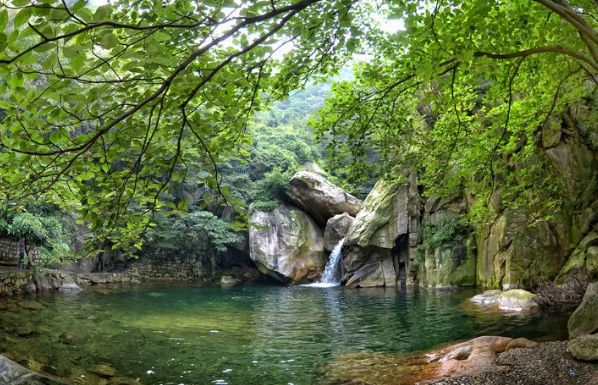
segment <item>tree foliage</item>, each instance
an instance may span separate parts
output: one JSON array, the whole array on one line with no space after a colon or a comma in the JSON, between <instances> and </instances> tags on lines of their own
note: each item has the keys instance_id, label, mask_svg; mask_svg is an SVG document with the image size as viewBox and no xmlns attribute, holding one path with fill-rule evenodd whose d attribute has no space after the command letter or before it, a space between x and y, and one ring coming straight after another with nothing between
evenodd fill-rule
<instances>
[{"instance_id":1,"label":"tree foliage","mask_svg":"<svg viewBox=\"0 0 598 385\"><path fill-rule=\"evenodd\" d=\"M191 171L206 170L205 184L217 190L221 181L220 158L247 140L247 122L264 104L264 95L277 99L304 84L310 75L333 69L337 60L348 51L345 47L348 43L355 45L361 31L355 25L360 13L352 13L357 4L350 1L327 2L319 0L246 2L233 0L193 1L181 0L165 3L160 0L129 1L123 0L93 8L84 0L72 4L58 0L3 0L0 9L0 105L4 112L0 145L0 166L3 170L0 193L1 201L22 201L28 198L58 203L70 209L78 208L99 237L111 237L116 245L136 242L139 233L151 220L150 213L163 207L160 197L169 185L182 182ZM293 45L293 49L283 57L278 53ZM144 209L132 211L133 206Z\"/></svg>"},{"instance_id":2,"label":"tree foliage","mask_svg":"<svg viewBox=\"0 0 598 385\"><path fill-rule=\"evenodd\" d=\"M503 204L532 206L538 216L547 215L560 204L564 194L562 180L549 165L546 156L539 151L544 130L568 111L568 107L595 92L595 77L598 67L597 3L590 1L537 0L533 1L388 1L387 15L405 20L405 29L392 34L367 33L371 53L370 60L359 64L355 81L336 84L333 88L334 97L328 100L314 123L320 136L329 140L329 147L339 161L351 156L355 161L351 171L357 175L372 165L367 159L372 150L381 156L382 171L389 175L405 169L419 170L429 194L443 194L465 187L475 202L473 211L483 220L483 209L489 206L491 194L501 188Z\"/></svg>"},{"instance_id":3,"label":"tree foliage","mask_svg":"<svg viewBox=\"0 0 598 385\"><path fill-rule=\"evenodd\" d=\"M25 236L27 248L34 247L39 251L42 258L42 263L49 263L53 261L66 259L71 256L70 245L72 242L72 236L64 225L64 220L56 210L45 210L39 206L31 206L28 210L23 207L18 208L10 207L2 207L0 210L0 234L18 239Z\"/></svg>"},{"instance_id":4,"label":"tree foliage","mask_svg":"<svg viewBox=\"0 0 598 385\"><path fill-rule=\"evenodd\" d=\"M520 194L534 184L559 191L536 149L543 128L568 105L593 92L598 63L597 5L590 0L510 0L454 0L421 2L413 0L277 0L261 1L219 0L201 1L121 0L94 8L84 0L1 0L0 13L0 107L2 111L0 150L0 201L42 200L77 209L100 238L111 238L116 245L135 243L157 209L182 210L185 206L167 206L162 198L171 186L180 185L191 176L239 209L243 200L223 188L222 164L230 161L233 151L250 143L247 122L270 101L280 99L319 76L336 73L346 59L357 52L370 55L357 66L357 79L333 86L334 97L321 110L316 130L342 164L348 159L356 159L351 173L371 172L381 165L388 174L400 168L425 166L424 181L433 193L465 184L481 206L499 182L509 188L504 200L558 206L558 197L548 202L530 194ZM375 21L377 14L404 20L405 30L386 34ZM293 119L276 117L277 126Z\"/></svg>"}]
</instances>

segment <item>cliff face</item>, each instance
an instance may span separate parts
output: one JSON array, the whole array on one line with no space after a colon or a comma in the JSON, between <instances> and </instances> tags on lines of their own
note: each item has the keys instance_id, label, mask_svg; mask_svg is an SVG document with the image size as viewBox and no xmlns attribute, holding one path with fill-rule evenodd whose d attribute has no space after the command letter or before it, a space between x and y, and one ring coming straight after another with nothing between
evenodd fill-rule
<instances>
[{"instance_id":1,"label":"cliff face","mask_svg":"<svg viewBox=\"0 0 598 385\"><path fill-rule=\"evenodd\" d=\"M560 181L561 201L558 210L554 211L549 219L535 219L533 207L499 211L495 220L482 229L478 229L477 243L478 247L477 272L479 285L505 289L532 286L542 281L557 279L563 281L570 274L578 270L587 270L593 274L598 273L598 263L595 258L598 254L598 134L588 123L595 112L586 105L579 104L570 108L568 112L541 131L542 140L538 147L539 156L545 156L553 174ZM547 192L537 190L533 193L550 198Z\"/></svg>"},{"instance_id":2,"label":"cliff face","mask_svg":"<svg viewBox=\"0 0 598 385\"><path fill-rule=\"evenodd\" d=\"M364 203L364 208L358 215L348 234L343 251L348 283L356 286L389 285L391 272L397 280L403 270L406 275L405 281L428 287L479 286L504 289L526 288L548 280L565 281L569 275L581 269L598 276L598 131L589 123L597 113L586 105L580 104L572 107L560 118L552 120L538 135L536 159L529 160L530 164L514 165L521 170L540 160L546 164L542 177L551 176L559 192L545 190L542 186L530 185L525 193L533 195L540 201L559 199L553 212L538 214L538 207L520 205L517 209L503 207L503 189L498 176L495 182L496 187L488 202L493 219L482 227L466 229L459 224L459 219L468 213L469 203L463 192L450 197L428 198L425 202L417 193L417 181L413 176L404 183L379 182Z\"/></svg>"}]
</instances>

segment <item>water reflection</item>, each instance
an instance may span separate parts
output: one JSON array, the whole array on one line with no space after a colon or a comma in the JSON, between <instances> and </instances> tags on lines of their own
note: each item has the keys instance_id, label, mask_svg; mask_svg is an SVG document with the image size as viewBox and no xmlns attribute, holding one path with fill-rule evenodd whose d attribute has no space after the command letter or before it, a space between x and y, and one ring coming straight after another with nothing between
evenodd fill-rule
<instances>
[{"instance_id":1,"label":"water reflection","mask_svg":"<svg viewBox=\"0 0 598 385\"><path fill-rule=\"evenodd\" d=\"M378 289L347 290L341 287L320 288L306 287L236 287L224 289L219 287L159 286L96 291L89 290L75 296L49 295L38 297L36 301L45 305L43 310L27 310L15 305L15 299L0 299L0 345L0 352L9 352L25 363L31 361L40 368L51 364L55 373L68 381L89 384L100 384L102 380L85 371L95 364L106 364L115 368L119 375L139 380L146 385L227 383L231 385L276 384L314 385L323 376L323 365L344 354L369 352L394 353L423 350L444 343L486 334L540 337L566 328L566 317L513 317L463 305L473 292L402 291ZM17 328L22 326L32 327L36 332L25 337L19 335Z\"/></svg>"}]
</instances>

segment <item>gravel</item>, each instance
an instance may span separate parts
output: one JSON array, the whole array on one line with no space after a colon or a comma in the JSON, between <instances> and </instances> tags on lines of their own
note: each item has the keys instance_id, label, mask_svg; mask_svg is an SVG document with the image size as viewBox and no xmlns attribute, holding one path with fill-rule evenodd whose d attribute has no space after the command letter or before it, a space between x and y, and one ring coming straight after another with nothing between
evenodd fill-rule
<instances>
[{"instance_id":1,"label":"gravel","mask_svg":"<svg viewBox=\"0 0 598 385\"><path fill-rule=\"evenodd\" d=\"M433 385L598 385L598 368L592 364L575 361L567 351L567 341L559 342L546 342L533 349L513 349L500 354L496 365L505 366L505 370L500 372L484 373L474 376L467 376L435 381Z\"/></svg>"}]
</instances>

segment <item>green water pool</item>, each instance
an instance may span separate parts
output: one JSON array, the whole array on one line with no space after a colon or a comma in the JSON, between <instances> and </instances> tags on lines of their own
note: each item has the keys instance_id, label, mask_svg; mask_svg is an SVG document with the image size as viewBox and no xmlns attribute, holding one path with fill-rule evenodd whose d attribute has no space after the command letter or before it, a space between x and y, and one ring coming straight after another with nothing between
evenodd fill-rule
<instances>
[{"instance_id":1,"label":"green water pool","mask_svg":"<svg viewBox=\"0 0 598 385\"><path fill-rule=\"evenodd\" d=\"M467 299L476 293L469 291L448 292L423 290L404 293L393 290L296 287L247 286L226 288L185 285L154 285L105 288L89 288L76 294L49 293L30 298L0 298L0 352L12 355L28 366L59 376L74 384L101 384L106 382L86 370L102 363L116 369L119 376L135 379L145 385L213 384L248 385L316 385L324 377L327 363L343 354L369 352L392 354L425 350L440 344L482 335L500 335L513 337L552 338L563 336L566 326L567 316L513 316L487 310L479 310L467 304ZM14 305L26 299L43 304L44 309L30 310Z\"/></svg>"}]
</instances>

